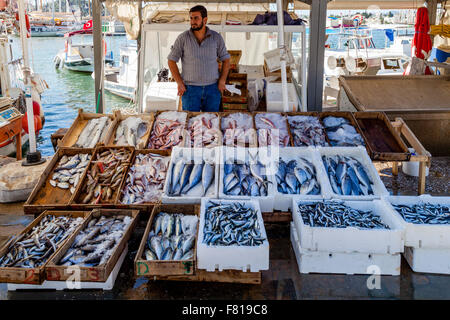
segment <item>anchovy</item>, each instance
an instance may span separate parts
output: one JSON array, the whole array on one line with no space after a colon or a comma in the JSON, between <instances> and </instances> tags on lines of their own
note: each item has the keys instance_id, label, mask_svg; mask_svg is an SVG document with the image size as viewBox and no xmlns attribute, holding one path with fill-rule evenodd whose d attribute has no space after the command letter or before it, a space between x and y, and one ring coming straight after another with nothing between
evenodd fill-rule
<instances>
[{"instance_id":1,"label":"anchovy","mask_svg":"<svg viewBox=\"0 0 450 320\"><path fill-rule=\"evenodd\" d=\"M419 224L450 224L450 206L446 205L426 203L419 203L412 205L393 205L394 209L402 216L404 220L410 223Z\"/></svg>"}]
</instances>

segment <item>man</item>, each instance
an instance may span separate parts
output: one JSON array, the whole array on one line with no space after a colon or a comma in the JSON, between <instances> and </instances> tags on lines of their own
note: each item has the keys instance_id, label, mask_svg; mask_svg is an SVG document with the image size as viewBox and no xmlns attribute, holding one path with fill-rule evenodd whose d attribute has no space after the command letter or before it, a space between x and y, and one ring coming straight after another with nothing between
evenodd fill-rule
<instances>
[{"instance_id":1,"label":"man","mask_svg":"<svg viewBox=\"0 0 450 320\"><path fill-rule=\"evenodd\" d=\"M199 111L218 112L221 100L221 95L225 89L225 83L230 67L230 56L227 50L223 39L220 34L206 27L207 21L207 11L205 7L198 5L189 10L191 29L180 34L171 49L168 59L168 65L172 75L178 86L178 95L182 97L182 102L183 110L194 111ZM218 64L217 59L223 62L221 74L219 76ZM176 63L181 59L182 65L182 71L181 76L178 67Z\"/></svg>"}]
</instances>

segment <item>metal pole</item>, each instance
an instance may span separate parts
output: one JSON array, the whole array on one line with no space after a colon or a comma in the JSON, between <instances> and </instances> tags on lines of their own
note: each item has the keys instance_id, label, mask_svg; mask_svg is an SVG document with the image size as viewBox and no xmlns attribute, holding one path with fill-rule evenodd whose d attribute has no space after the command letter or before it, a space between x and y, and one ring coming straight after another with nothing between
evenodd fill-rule
<instances>
[{"instance_id":1,"label":"metal pole","mask_svg":"<svg viewBox=\"0 0 450 320\"><path fill-rule=\"evenodd\" d=\"M284 34L284 20L283 13L282 0L277 0L277 12L278 34L278 46L280 49L280 56L281 72L282 88L283 110L285 112L289 111L288 98L287 80L286 69L286 59L285 61L286 55L285 49Z\"/></svg>"},{"instance_id":2,"label":"metal pole","mask_svg":"<svg viewBox=\"0 0 450 320\"><path fill-rule=\"evenodd\" d=\"M139 80L141 77L141 73L144 71L139 67L141 66L141 62L143 58L142 55L143 50L141 50L143 44L142 43L143 28L142 13L142 1L139 1L139 20L140 30L139 34L137 38L137 45L138 59L137 64L138 68L137 77L138 81L137 82L138 84L136 88L134 101L135 105L137 102L137 108L139 113L143 113L144 107L142 102L140 98L140 85Z\"/></svg>"},{"instance_id":3,"label":"metal pole","mask_svg":"<svg viewBox=\"0 0 450 320\"><path fill-rule=\"evenodd\" d=\"M97 113L103 113L104 111L103 72L102 73L104 63L103 58L102 34L102 30L101 11L102 5L99 0L93 0L92 4L93 16L93 33L94 55L94 65L95 87L95 99L97 108Z\"/></svg>"}]
</instances>

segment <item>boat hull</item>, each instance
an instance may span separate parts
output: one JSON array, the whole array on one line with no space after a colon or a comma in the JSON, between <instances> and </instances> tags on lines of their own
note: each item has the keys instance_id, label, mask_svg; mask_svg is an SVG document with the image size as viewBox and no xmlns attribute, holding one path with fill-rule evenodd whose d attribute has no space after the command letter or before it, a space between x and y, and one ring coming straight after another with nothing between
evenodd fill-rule
<instances>
[{"instance_id":1,"label":"boat hull","mask_svg":"<svg viewBox=\"0 0 450 320\"><path fill-rule=\"evenodd\" d=\"M107 80L104 81L105 89L106 90L113 94L129 100L134 100L135 94L135 89L136 88L123 85L121 85L116 82L110 81L105 81Z\"/></svg>"}]
</instances>

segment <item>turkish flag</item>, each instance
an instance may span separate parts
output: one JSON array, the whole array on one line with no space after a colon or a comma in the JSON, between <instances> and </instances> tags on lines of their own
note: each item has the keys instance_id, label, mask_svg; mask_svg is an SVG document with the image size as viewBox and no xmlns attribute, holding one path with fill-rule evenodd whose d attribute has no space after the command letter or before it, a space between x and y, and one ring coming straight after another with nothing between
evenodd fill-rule
<instances>
[{"instance_id":1,"label":"turkish flag","mask_svg":"<svg viewBox=\"0 0 450 320\"><path fill-rule=\"evenodd\" d=\"M89 20L88 22L83 25L83 30L86 30L92 28L93 24L92 20Z\"/></svg>"}]
</instances>

